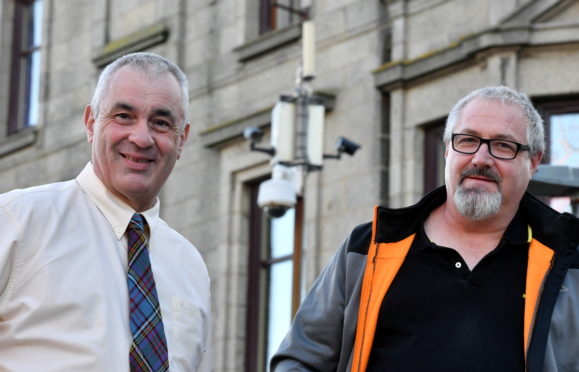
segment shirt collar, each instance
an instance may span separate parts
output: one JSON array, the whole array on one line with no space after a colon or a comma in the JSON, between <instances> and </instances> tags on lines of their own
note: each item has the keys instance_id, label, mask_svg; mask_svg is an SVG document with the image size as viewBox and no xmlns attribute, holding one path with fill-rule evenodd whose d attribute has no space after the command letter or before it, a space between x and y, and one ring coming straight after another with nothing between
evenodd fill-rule
<instances>
[{"instance_id":1,"label":"shirt collar","mask_svg":"<svg viewBox=\"0 0 579 372\"><path fill-rule=\"evenodd\" d=\"M115 234L116 238L119 240L123 237L130 221L133 215L136 211L111 192L105 186L95 173L91 162L89 162L77 177L76 180L83 191L87 194L107 220ZM152 233L159 218L159 213L160 203L157 198L153 207L141 213L145 218Z\"/></svg>"},{"instance_id":2,"label":"shirt collar","mask_svg":"<svg viewBox=\"0 0 579 372\"><path fill-rule=\"evenodd\" d=\"M515 245L519 245L526 244L530 242L531 232L530 227L525 220L521 214L519 210L507 228L504 237L509 243Z\"/></svg>"},{"instance_id":3,"label":"shirt collar","mask_svg":"<svg viewBox=\"0 0 579 372\"><path fill-rule=\"evenodd\" d=\"M530 242L531 234L530 226L525 221L518 211L517 213L505 231L502 240L506 240L511 245L524 245ZM423 219L415 237L415 245L414 249L419 250L435 247L437 245L430 241L424 230L424 219Z\"/></svg>"}]
</instances>

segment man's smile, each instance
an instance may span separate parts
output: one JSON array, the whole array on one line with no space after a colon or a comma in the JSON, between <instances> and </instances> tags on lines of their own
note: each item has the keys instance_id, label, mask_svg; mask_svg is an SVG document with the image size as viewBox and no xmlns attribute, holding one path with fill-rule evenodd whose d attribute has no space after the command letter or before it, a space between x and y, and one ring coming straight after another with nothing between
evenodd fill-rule
<instances>
[{"instance_id":1,"label":"man's smile","mask_svg":"<svg viewBox=\"0 0 579 372\"><path fill-rule=\"evenodd\" d=\"M139 171L143 171L148 170L154 161L153 159L140 155L121 153L120 154L125 160L125 164L132 170Z\"/></svg>"}]
</instances>

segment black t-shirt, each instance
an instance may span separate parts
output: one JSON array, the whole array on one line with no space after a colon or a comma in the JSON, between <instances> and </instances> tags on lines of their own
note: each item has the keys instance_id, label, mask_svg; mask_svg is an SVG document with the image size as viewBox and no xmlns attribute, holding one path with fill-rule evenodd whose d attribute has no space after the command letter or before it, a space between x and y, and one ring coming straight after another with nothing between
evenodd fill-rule
<instances>
[{"instance_id":1,"label":"black t-shirt","mask_svg":"<svg viewBox=\"0 0 579 372\"><path fill-rule=\"evenodd\" d=\"M454 249L439 246L429 241L423 229L418 232L406 259L382 302L367 372L388 371L497 372L502 371L509 372L524 371L524 299L528 251L527 226L518 214L507 229L497 248L482 259L471 272L462 258Z\"/></svg>"}]
</instances>

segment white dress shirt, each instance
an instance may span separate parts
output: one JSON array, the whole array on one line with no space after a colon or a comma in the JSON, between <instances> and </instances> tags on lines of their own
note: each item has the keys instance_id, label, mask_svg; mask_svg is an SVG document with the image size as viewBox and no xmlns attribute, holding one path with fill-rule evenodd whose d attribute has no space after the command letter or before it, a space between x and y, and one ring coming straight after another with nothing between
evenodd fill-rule
<instances>
[{"instance_id":1,"label":"white dress shirt","mask_svg":"<svg viewBox=\"0 0 579 372\"><path fill-rule=\"evenodd\" d=\"M127 282L127 240L125 232L134 210L108 191L95 174L90 162L75 180L13 191L0 195L0 371L21 372L129 372L129 350L131 342ZM169 227L159 216L159 200L154 207L142 213L150 228L149 251L168 345L170 372L193 371L210 371L210 306L209 279L206 267L199 253L185 238Z\"/></svg>"}]
</instances>

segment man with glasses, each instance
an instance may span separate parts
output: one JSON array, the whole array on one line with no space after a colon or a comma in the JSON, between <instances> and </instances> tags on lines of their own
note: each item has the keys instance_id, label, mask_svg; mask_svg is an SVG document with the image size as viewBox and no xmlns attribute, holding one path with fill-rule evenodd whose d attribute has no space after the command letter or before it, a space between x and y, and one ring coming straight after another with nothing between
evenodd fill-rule
<instances>
[{"instance_id":1,"label":"man with glasses","mask_svg":"<svg viewBox=\"0 0 579 372\"><path fill-rule=\"evenodd\" d=\"M506 87L490 87L474 91L456 104L448 117L444 135L446 146L445 186L433 191L414 206L396 210L376 206L374 222L355 228L316 281L297 314L291 329L271 362L272 371L348 371L359 372L392 371L530 371L579 371L579 327L579 219L569 214L559 214L525 191L541 160L544 149L543 122L526 95Z\"/></svg>"}]
</instances>

